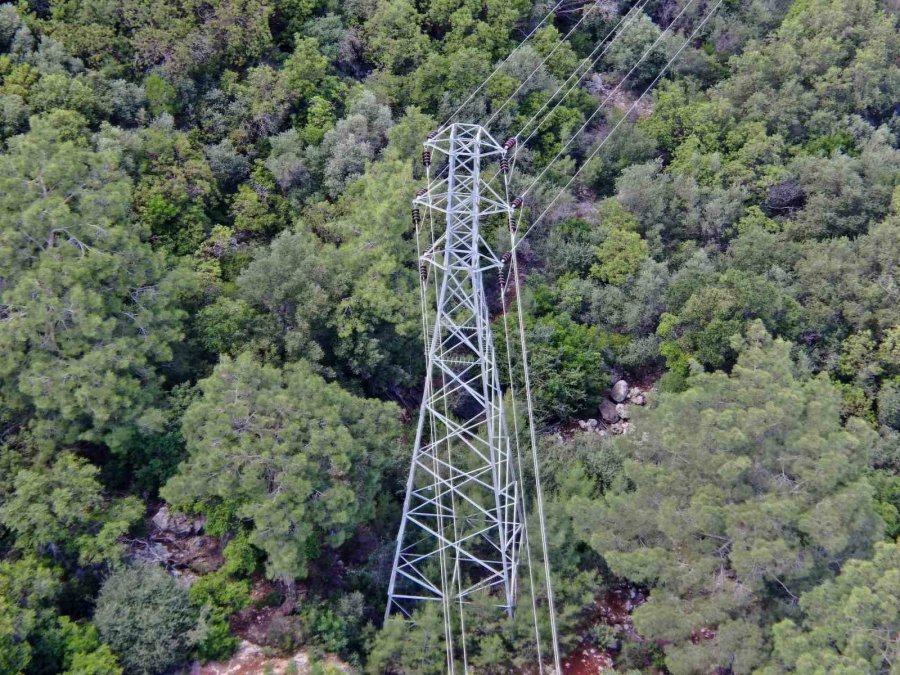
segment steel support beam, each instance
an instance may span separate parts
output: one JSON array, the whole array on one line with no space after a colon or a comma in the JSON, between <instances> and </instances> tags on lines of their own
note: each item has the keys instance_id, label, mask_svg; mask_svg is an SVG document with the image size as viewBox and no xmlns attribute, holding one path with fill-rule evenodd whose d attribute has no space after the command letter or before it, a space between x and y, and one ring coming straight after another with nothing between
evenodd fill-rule
<instances>
[{"instance_id":1,"label":"steel support beam","mask_svg":"<svg viewBox=\"0 0 900 675\"><path fill-rule=\"evenodd\" d=\"M510 615L515 608L518 558L523 538L521 500L506 422L498 367L484 286L484 275L498 273L502 263L481 235L481 221L490 215L511 213L511 207L481 172L487 162L497 162L506 152L482 126L455 123L436 132L425 144L437 164L447 161L446 172L414 200L435 237L420 260L429 270L434 314L428 313L426 355L427 370L406 495L389 586L386 617L398 612L409 618L419 603L432 601L457 604L469 602L475 594L487 594Z\"/></svg>"}]
</instances>

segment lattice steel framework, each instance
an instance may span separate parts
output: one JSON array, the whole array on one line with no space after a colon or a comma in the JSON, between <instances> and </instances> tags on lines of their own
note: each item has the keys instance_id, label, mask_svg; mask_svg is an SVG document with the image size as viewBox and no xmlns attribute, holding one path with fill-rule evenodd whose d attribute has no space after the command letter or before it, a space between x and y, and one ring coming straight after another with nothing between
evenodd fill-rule
<instances>
[{"instance_id":1,"label":"lattice steel framework","mask_svg":"<svg viewBox=\"0 0 900 675\"><path fill-rule=\"evenodd\" d=\"M419 602L466 603L474 594L484 593L496 598L496 604L512 614L516 601L517 565L523 535L521 500L507 427L484 283L485 274L501 272L502 262L481 235L481 220L494 214L510 214L511 206L481 173L485 163L503 158L506 152L480 125L452 124L433 135L425 144L436 166L446 159L446 170L414 199L414 213L422 210L423 230L431 229L435 237L420 259L423 281L429 273L435 312L426 311L426 377L405 501L388 593L387 615L397 611L408 617Z\"/></svg>"}]
</instances>

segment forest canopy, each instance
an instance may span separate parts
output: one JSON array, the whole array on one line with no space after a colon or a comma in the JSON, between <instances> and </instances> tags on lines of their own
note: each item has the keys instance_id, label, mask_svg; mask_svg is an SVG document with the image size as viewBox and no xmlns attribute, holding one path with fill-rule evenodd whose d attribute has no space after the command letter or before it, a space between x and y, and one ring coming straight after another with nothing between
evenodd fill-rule
<instances>
[{"instance_id":1,"label":"forest canopy","mask_svg":"<svg viewBox=\"0 0 900 675\"><path fill-rule=\"evenodd\" d=\"M562 654L603 653L621 673L894 673L900 663L900 554L900 5L894 0L753 0L695 5L694 0L597 0L587 3L433 0L21 0L0 4L0 675L166 673L228 658L249 642L271 655L308 654L315 673L342 665L356 673L440 673L445 666L441 612L423 609L413 625L383 615L426 369L416 240L409 202L426 181L421 144L442 122L487 120L500 141L532 125L509 180L516 191L540 179L525 200L520 231L545 214L517 249L519 296L503 303L495 275L485 285L507 401L523 389L521 351L501 340L507 320L526 332ZM506 618L487 598L472 603L478 627L466 649L478 673L513 673L533 666L539 654L527 611ZM485 241L503 255L505 223L484 221ZM594 63L595 46L622 24L628 28ZM620 596L630 605L620 621L607 614ZM623 379L631 385L614 401L609 388ZM561 98L575 68L584 81Z\"/></svg>"}]
</instances>

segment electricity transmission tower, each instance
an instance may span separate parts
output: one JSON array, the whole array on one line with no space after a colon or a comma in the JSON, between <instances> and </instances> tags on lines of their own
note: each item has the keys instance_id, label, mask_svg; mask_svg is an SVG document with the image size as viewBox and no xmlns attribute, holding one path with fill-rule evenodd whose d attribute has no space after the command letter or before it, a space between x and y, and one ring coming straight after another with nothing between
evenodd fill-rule
<instances>
[{"instance_id":1,"label":"electricity transmission tower","mask_svg":"<svg viewBox=\"0 0 900 675\"><path fill-rule=\"evenodd\" d=\"M514 208L482 173L487 162L506 161L506 150L481 125L452 124L433 134L425 144L424 163L447 164L436 180L429 179L429 185L414 199L413 220L429 241L420 259L426 344L427 371L403 513L389 586L386 616L398 612L410 618L414 607L425 601L442 602L445 614L445 631L449 631L449 611L470 601L477 594L488 594L511 615L516 603L517 567L523 536L522 499L505 419L502 393L484 285L485 273L503 273L504 260L496 256L481 234L481 220L499 213L508 218ZM429 281L433 284L434 314L426 308L424 289Z\"/></svg>"}]
</instances>

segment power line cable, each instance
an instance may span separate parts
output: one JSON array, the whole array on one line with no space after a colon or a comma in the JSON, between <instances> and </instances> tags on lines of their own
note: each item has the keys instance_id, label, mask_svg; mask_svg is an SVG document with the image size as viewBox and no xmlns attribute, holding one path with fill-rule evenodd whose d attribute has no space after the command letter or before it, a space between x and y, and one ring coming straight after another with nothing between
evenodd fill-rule
<instances>
[{"instance_id":1,"label":"power line cable","mask_svg":"<svg viewBox=\"0 0 900 675\"><path fill-rule=\"evenodd\" d=\"M595 1L591 6L579 19L562 38L558 40L552 49L532 71L494 112L482 126L488 127L502 111L524 87L527 82L546 64L553 55L572 34L588 17L598 5Z\"/></svg>"},{"instance_id":2,"label":"power line cable","mask_svg":"<svg viewBox=\"0 0 900 675\"><path fill-rule=\"evenodd\" d=\"M514 382L512 356L513 346L510 336L508 310L505 285L501 284L500 293L503 316L503 321L509 379L509 386L518 472L521 493L523 532L523 543L526 553L532 614L535 633L537 657L540 673L543 673L543 663L537 603L537 593L535 584L531 546L528 530L528 506L525 494L525 486L516 395L516 390ZM514 210L511 206L508 212L511 250L514 243L513 222ZM505 197L507 205L511 203L508 175L504 175Z\"/></svg>"},{"instance_id":3,"label":"power line cable","mask_svg":"<svg viewBox=\"0 0 900 675\"><path fill-rule=\"evenodd\" d=\"M547 21L550 17L554 16L557 9L564 4L565 0L559 0L547 14L542 19L519 43L494 69L463 102L457 107L455 111L446 117L440 126L445 126L449 120L456 117L503 67L522 47Z\"/></svg>"},{"instance_id":4,"label":"power line cable","mask_svg":"<svg viewBox=\"0 0 900 675\"><path fill-rule=\"evenodd\" d=\"M527 229L517 243L521 243L534 228L546 215L557 201L568 189L587 164L600 151L639 104L642 100L659 81L677 59L686 47L691 43L702 28L722 4L724 0L718 0L710 11L698 25L661 70L654 79L634 102L614 127L589 155L582 164L574 173L572 177ZM546 167L535 181L529 186L523 194L530 192L546 171Z\"/></svg>"},{"instance_id":5,"label":"power line cable","mask_svg":"<svg viewBox=\"0 0 900 675\"><path fill-rule=\"evenodd\" d=\"M540 120L529 135L523 140L519 140L518 144L525 145L534 137L543 125L568 96L576 89L592 69L634 22L650 0L642 0L621 18L618 24L602 40L598 42L594 49L573 71L568 77L547 100L515 134L517 138L536 121L559 93L572 79L582 67L588 66L567 91ZM606 41L617 31L619 31L607 44ZM606 42L606 45L601 52L597 53Z\"/></svg>"},{"instance_id":6,"label":"power line cable","mask_svg":"<svg viewBox=\"0 0 900 675\"><path fill-rule=\"evenodd\" d=\"M605 106L622 87L629 78L652 52L656 47L668 34L674 24L685 14L687 10L696 0L689 0L677 15L644 52L638 61L612 90L582 125L538 175L520 196L528 194L536 186L551 167L560 159L575 140L588 126ZM653 83L657 81L672 63L674 58L660 71Z\"/></svg>"},{"instance_id":7,"label":"power line cable","mask_svg":"<svg viewBox=\"0 0 900 675\"><path fill-rule=\"evenodd\" d=\"M547 538L542 486L538 456L534 409L530 377L520 285L516 249L515 233L511 233L512 244L511 271L514 277L521 355L523 365L524 385L529 427L539 524L539 528L544 564L545 579L555 671L558 675L562 673L555 608L550 567L549 547Z\"/></svg>"}]
</instances>

